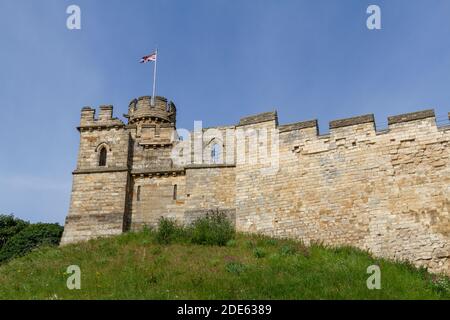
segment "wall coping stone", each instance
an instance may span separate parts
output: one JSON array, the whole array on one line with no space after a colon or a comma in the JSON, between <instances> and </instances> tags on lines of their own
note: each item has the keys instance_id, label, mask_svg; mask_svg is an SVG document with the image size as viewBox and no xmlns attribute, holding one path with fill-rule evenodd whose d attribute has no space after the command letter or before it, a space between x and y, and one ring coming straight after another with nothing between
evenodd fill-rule
<instances>
[{"instance_id":1,"label":"wall coping stone","mask_svg":"<svg viewBox=\"0 0 450 320\"><path fill-rule=\"evenodd\" d=\"M275 111L271 111L273 112L266 112L241 118L239 123L238 126L242 126L260 123L262 122L273 121L278 121L277 112Z\"/></svg>"},{"instance_id":2,"label":"wall coping stone","mask_svg":"<svg viewBox=\"0 0 450 320\"><path fill-rule=\"evenodd\" d=\"M343 127L361 124L368 123L373 123L375 122L373 114L368 114L364 115L348 118L334 120L329 123L329 128L331 129L335 129Z\"/></svg>"},{"instance_id":3,"label":"wall coping stone","mask_svg":"<svg viewBox=\"0 0 450 320\"><path fill-rule=\"evenodd\" d=\"M435 117L435 114L433 109L430 109L426 110L416 112L410 113L409 113L393 116L388 117L388 125L390 125L405 122L424 119L428 118Z\"/></svg>"},{"instance_id":4,"label":"wall coping stone","mask_svg":"<svg viewBox=\"0 0 450 320\"><path fill-rule=\"evenodd\" d=\"M303 129L307 128L318 127L318 120L316 119L312 120L311 120L293 123L282 125L279 126L279 132L285 132Z\"/></svg>"}]
</instances>

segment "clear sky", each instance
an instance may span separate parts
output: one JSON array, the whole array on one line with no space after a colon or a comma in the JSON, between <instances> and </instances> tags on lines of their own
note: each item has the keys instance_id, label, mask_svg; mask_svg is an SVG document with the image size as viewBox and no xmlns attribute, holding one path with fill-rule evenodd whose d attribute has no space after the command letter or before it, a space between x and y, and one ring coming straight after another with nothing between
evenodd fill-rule
<instances>
[{"instance_id":1,"label":"clear sky","mask_svg":"<svg viewBox=\"0 0 450 320\"><path fill-rule=\"evenodd\" d=\"M71 172L75 169L79 138L75 127L79 124L80 110L83 106L97 107L102 104L113 104L115 115L121 117L132 98L151 94L152 65L139 65L138 60L158 46L159 50L157 93L173 100L178 107L178 127L192 129L194 120L202 120L205 126L236 124L241 116L278 109L280 124L318 118L322 134L326 132L330 120L374 112L379 127L386 127L387 116L429 108L434 108L439 119L444 119L450 108L450 0L392 0L388 1L340 0L116 0L0 0L0 106L1 110L0 141L0 213L13 213L18 217L33 221L63 222L68 210L71 186ZM369 4L378 4L382 11L382 30L369 31L366 26L366 10ZM67 30L66 25L66 8L74 3L81 8L81 30Z\"/></svg>"}]
</instances>

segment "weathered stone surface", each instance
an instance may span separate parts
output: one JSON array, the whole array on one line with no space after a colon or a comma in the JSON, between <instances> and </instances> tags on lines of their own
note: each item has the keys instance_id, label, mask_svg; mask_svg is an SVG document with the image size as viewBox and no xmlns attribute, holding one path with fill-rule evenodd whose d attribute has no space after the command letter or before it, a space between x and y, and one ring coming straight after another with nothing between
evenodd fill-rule
<instances>
[{"instance_id":1,"label":"weathered stone surface","mask_svg":"<svg viewBox=\"0 0 450 320\"><path fill-rule=\"evenodd\" d=\"M286 132L290 131L303 129L308 128L316 128L318 134L318 121L316 120L309 120L311 121L307 121L292 123L293 124L280 125L279 127L279 131L282 132Z\"/></svg>"},{"instance_id":2,"label":"weathered stone surface","mask_svg":"<svg viewBox=\"0 0 450 320\"><path fill-rule=\"evenodd\" d=\"M236 210L234 209L209 209L205 210L199 209L195 209L193 210L186 210L184 213L184 223L189 224L190 224L200 217L204 217L210 215L220 214L225 216L233 225L235 225L236 219Z\"/></svg>"},{"instance_id":3,"label":"weathered stone surface","mask_svg":"<svg viewBox=\"0 0 450 320\"><path fill-rule=\"evenodd\" d=\"M364 115L350 118L342 119L331 121L329 125L330 129L334 129L347 126L351 126L360 124L369 123L374 123L374 115L372 114L367 114L369 115Z\"/></svg>"},{"instance_id":4,"label":"weathered stone surface","mask_svg":"<svg viewBox=\"0 0 450 320\"><path fill-rule=\"evenodd\" d=\"M255 124L257 123L269 121L278 121L278 119L276 111L272 112L268 112L257 114L258 115L249 116L241 118L241 119L238 125L240 126L247 125Z\"/></svg>"},{"instance_id":5,"label":"weathered stone surface","mask_svg":"<svg viewBox=\"0 0 450 320\"><path fill-rule=\"evenodd\" d=\"M236 165L236 225L240 231L262 233L274 236L299 238L307 243L317 241L332 245L350 245L369 250L376 255L396 259L410 260L417 265L424 265L437 272L449 272L449 259L444 254L449 251L450 217L449 213L450 185L450 130L438 130L434 119L427 117L396 124L382 134L376 132L370 116L361 121L345 120L334 124L329 136L315 136L306 129L280 133L279 170L270 175L261 174L261 165L244 163Z\"/></svg>"},{"instance_id":6,"label":"weathered stone surface","mask_svg":"<svg viewBox=\"0 0 450 320\"><path fill-rule=\"evenodd\" d=\"M388 117L388 123L389 125L398 123L411 121L424 119L427 118L434 118L435 116L434 110L423 110L425 111L421 111L410 113L394 116Z\"/></svg>"},{"instance_id":7,"label":"weathered stone surface","mask_svg":"<svg viewBox=\"0 0 450 320\"><path fill-rule=\"evenodd\" d=\"M377 256L411 261L416 265L427 266L431 271L450 273L450 147L450 126L437 127L432 109L389 118L389 128L381 132L376 131L373 115L331 121L329 135L318 135L317 121L313 120L278 126L276 112L271 112L243 118L238 125L205 129L200 133L194 133L186 145L191 149L180 149L181 142L175 139L175 107L164 98L157 98L155 107L151 106L149 96L131 101L127 118L133 122L127 125L112 117L112 109L109 105L101 108L98 121L92 108L83 108L80 129L80 148L77 167L74 172L71 205L65 228L62 244L139 229L146 225L154 226L161 216L174 218L181 223L189 223L199 216L212 212L223 212L234 222L238 231L260 233L278 237L290 237L300 239L307 243L319 241L329 245L350 245L369 250ZM194 163L177 164L172 157L172 150L184 151ZM211 160L211 147L216 144L222 148L218 164ZM104 147L108 150L106 167L99 167L99 150ZM266 146L272 146L268 162L260 161ZM200 138L200 157L195 156L196 138Z\"/></svg>"}]
</instances>

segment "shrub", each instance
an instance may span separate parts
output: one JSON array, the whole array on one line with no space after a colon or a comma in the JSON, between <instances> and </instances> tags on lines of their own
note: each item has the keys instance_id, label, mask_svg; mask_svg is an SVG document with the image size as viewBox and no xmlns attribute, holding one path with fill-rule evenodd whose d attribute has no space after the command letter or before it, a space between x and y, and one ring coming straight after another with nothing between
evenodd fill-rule
<instances>
[{"instance_id":1,"label":"shrub","mask_svg":"<svg viewBox=\"0 0 450 320\"><path fill-rule=\"evenodd\" d=\"M193 222L189 229L190 238L192 243L196 244L205 245L214 245L225 246L229 240L233 239L235 235L235 231L233 226L224 214L214 213L200 218Z\"/></svg>"},{"instance_id":2,"label":"shrub","mask_svg":"<svg viewBox=\"0 0 450 320\"><path fill-rule=\"evenodd\" d=\"M0 250L6 242L13 236L18 233L22 230L29 225L29 223L20 219L16 218L12 215L0 215Z\"/></svg>"},{"instance_id":3,"label":"shrub","mask_svg":"<svg viewBox=\"0 0 450 320\"><path fill-rule=\"evenodd\" d=\"M4 245L0 251L0 262L9 260L12 258L21 256L38 247L44 245L58 245L64 228L57 224L47 224L39 223L37 224L31 224L10 238Z\"/></svg>"},{"instance_id":4,"label":"shrub","mask_svg":"<svg viewBox=\"0 0 450 320\"><path fill-rule=\"evenodd\" d=\"M167 218L161 217L158 223L158 228L156 234L156 239L159 244L169 244L175 240L182 240L187 237L185 237L185 232L183 227L178 226L174 220Z\"/></svg>"},{"instance_id":5,"label":"shrub","mask_svg":"<svg viewBox=\"0 0 450 320\"><path fill-rule=\"evenodd\" d=\"M161 217L158 224L158 228L155 235L156 241L160 244L169 244L175 241L204 245L234 246L237 244L234 242L235 231L233 226L226 216L221 214L211 214L197 219L189 227L178 226L175 221L167 218Z\"/></svg>"}]
</instances>

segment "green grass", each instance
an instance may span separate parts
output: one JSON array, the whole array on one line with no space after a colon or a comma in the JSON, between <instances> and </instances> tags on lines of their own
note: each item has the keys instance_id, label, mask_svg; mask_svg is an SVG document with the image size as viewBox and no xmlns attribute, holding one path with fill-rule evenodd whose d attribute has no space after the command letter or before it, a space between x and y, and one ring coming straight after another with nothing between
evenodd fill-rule
<instances>
[{"instance_id":1,"label":"green grass","mask_svg":"<svg viewBox=\"0 0 450 320\"><path fill-rule=\"evenodd\" d=\"M129 233L113 238L96 240L60 248L40 248L27 255L0 266L0 299L449 299L448 278L438 278L429 274L424 270L418 270L405 263L398 263L374 258L364 252L351 248L328 248L318 245L307 247L296 241L278 240L265 237L237 234L236 239L228 241L226 246L208 246L177 242L165 245L159 244L154 233L148 230L140 233ZM68 276L65 272L69 265L78 265L81 269L81 290L67 290L66 283ZM381 290L367 290L367 266L378 264L381 269Z\"/></svg>"}]
</instances>

